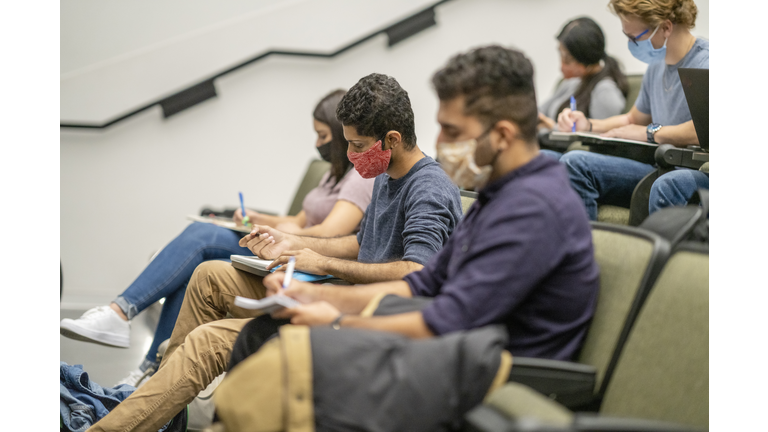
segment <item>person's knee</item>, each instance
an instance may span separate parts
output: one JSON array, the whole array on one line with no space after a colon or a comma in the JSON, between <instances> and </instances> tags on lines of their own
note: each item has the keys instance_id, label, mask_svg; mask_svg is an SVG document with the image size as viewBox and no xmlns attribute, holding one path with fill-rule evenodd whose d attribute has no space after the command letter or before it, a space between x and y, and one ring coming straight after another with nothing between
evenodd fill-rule
<instances>
[{"instance_id":1,"label":"person's knee","mask_svg":"<svg viewBox=\"0 0 768 432\"><path fill-rule=\"evenodd\" d=\"M187 239L192 239L202 241L208 241L215 238L222 228L213 224L197 222L193 222L192 224L188 225L182 233Z\"/></svg>"},{"instance_id":2,"label":"person's knee","mask_svg":"<svg viewBox=\"0 0 768 432\"><path fill-rule=\"evenodd\" d=\"M230 263L218 260L204 261L196 267L191 278L187 288L187 293L197 293L206 292L210 289L211 281L219 273L227 270L227 267L231 267Z\"/></svg>"},{"instance_id":3,"label":"person's knee","mask_svg":"<svg viewBox=\"0 0 768 432\"><path fill-rule=\"evenodd\" d=\"M574 150L566 153L559 159L561 163L565 164L570 173L582 173L589 170L590 162L593 158L594 154L581 150Z\"/></svg>"}]
</instances>

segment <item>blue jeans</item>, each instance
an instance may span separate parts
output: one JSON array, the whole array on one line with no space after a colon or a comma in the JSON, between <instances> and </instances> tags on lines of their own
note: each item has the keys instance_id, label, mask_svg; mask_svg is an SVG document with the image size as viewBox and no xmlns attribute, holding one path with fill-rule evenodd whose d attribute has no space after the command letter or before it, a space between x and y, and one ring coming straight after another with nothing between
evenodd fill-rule
<instances>
[{"instance_id":1,"label":"blue jeans","mask_svg":"<svg viewBox=\"0 0 768 432\"><path fill-rule=\"evenodd\" d=\"M659 177L653 184L650 192L649 207L649 213L652 213L662 208L670 206L681 206L686 205L688 201L698 189L708 189L709 181L708 175L702 172L695 170L683 168L678 168Z\"/></svg>"},{"instance_id":2,"label":"blue jeans","mask_svg":"<svg viewBox=\"0 0 768 432\"><path fill-rule=\"evenodd\" d=\"M597 220L597 204L609 204L629 208L633 191L636 186L644 177L655 169L652 165L638 162L634 160L588 152L579 150L575 150L564 154L560 160L567 168L572 186L584 202L589 218L593 221Z\"/></svg>"},{"instance_id":3,"label":"blue jeans","mask_svg":"<svg viewBox=\"0 0 768 432\"><path fill-rule=\"evenodd\" d=\"M227 259L232 255L253 255L249 249L239 246L240 233L210 224L194 222L190 225L161 251L129 287L119 296L114 301L130 319L160 299L165 298L153 342L141 367L143 371L156 361L157 348L163 341L170 338L182 304L188 282L197 266L204 261L219 259Z\"/></svg>"}]
</instances>

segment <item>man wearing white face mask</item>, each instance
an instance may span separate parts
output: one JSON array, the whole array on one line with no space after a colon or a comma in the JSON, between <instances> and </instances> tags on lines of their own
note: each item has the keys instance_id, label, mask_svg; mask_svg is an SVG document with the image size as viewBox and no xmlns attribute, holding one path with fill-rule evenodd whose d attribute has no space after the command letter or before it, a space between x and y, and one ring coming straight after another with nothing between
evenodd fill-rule
<instances>
[{"instance_id":1,"label":"man wearing white face mask","mask_svg":"<svg viewBox=\"0 0 768 432\"><path fill-rule=\"evenodd\" d=\"M495 324L503 324L508 330L507 349L514 355L565 360L572 360L578 351L594 311L598 290L598 269L594 260L590 227L581 202L569 185L566 169L556 161L539 153L536 132L538 113L534 90L532 64L522 53L497 46L489 46L455 56L432 79L440 101L438 118L441 128L437 146L438 158L451 179L462 188L479 188L479 197L453 232L444 247L419 271L408 274L402 280L357 286L353 289L292 281L287 289L281 288L284 275L276 273L264 278L267 295L284 294L299 300L303 305L272 314L277 318L290 318L293 324L331 325L335 328L363 328L400 333L415 338L423 338ZM361 317L365 307L386 293L404 297L431 297L429 303L418 310L386 316ZM257 319L243 329L235 345L235 351L247 356L249 333L258 331Z\"/></svg>"},{"instance_id":2,"label":"man wearing white face mask","mask_svg":"<svg viewBox=\"0 0 768 432\"><path fill-rule=\"evenodd\" d=\"M633 56L649 65L644 77L638 98L629 113L600 120L587 118L582 112L565 109L558 115L558 129L569 131L575 122L577 131L597 132L605 136L681 146L699 144L678 74L678 68L709 68L709 42L691 35L690 29L695 25L697 10L694 0L611 0L609 5L620 19L623 31L628 38L628 47ZM632 193L638 182L653 170L654 166L627 159L580 151L565 153L561 160L568 168L572 186L581 197L592 220L597 220L597 203L629 207ZM678 169L663 175L655 182L651 191L649 209L651 213L663 207L685 204L698 188L708 189L709 179L707 174L691 169Z\"/></svg>"}]
</instances>

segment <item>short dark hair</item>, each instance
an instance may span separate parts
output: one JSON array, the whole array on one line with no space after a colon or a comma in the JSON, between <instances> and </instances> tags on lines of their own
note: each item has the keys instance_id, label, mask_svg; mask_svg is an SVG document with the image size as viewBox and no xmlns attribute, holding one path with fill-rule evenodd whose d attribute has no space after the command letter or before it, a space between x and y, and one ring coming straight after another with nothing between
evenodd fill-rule
<instances>
[{"instance_id":1,"label":"short dark hair","mask_svg":"<svg viewBox=\"0 0 768 432\"><path fill-rule=\"evenodd\" d=\"M335 179L334 184L338 183L343 178L351 164L347 156L347 143L344 137L342 124L337 120L335 112L339 102L347 92L342 89L338 89L325 96L316 106L313 115L314 119L329 126L331 130L331 178Z\"/></svg>"},{"instance_id":2,"label":"short dark hair","mask_svg":"<svg viewBox=\"0 0 768 432\"><path fill-rule=\"evenodd\" d=\"M465 97L465 115L476 116L487 128L501 120L513 121L520 129L523 139L529 142L535 141L538 116L533 78L533 65L521 52L495 45L478 48L452 57L445 66L434 74L432 82L440 100L447 101L461 96Z\"/></svg>"},{"instance_id":3,"label":"short dark hair","mask_svg":"<svg viewBox=\"0 0 768 432\"><path fill-rule=\"evenodd\" d=\"M414 148L416 144L416 138L413 112L408 94L393 77L381 74L373 73L361 79L353 86L349 90L339 103L336 113L338 120L345 126L354 126L359 135L378 138L382 138L388 132L393 130L400 133L406 150Z\"/></svg>"}]
</instances>

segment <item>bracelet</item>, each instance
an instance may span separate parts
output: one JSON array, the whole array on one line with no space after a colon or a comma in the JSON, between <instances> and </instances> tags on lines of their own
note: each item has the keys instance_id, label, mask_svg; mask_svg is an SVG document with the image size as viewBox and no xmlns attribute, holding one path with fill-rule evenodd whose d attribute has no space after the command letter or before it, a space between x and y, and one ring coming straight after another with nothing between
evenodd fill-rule
<instances>
[{"instance_id":1,"label":"bracelet","mask_svg":"<svg viewBox=\"0 0 768 432\"><path fill-rule=\"evenodd\" d=\"M593 128L592 122L588 119L589 125L590 125L589 132L592 132L592 128Z\"/></svg>"},{"instance_id":2,"label":"bracelet","mask_svg":"<svg viewBox=\"0 0 768 432\"><path fill-rule=\"evenodd\" d=\"M337 330L341 328L341 319L346 315L342 313L330 324L331 328Z\"/></svg>"}]
</instances>

